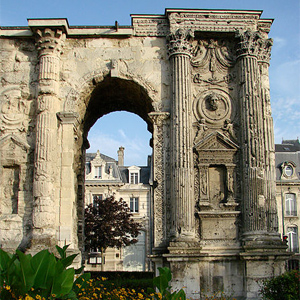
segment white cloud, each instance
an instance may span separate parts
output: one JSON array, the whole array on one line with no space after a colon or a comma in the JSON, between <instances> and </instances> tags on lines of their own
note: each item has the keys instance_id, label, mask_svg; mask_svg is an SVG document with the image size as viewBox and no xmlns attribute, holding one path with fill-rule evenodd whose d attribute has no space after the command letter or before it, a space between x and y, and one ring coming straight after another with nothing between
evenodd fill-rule
<instances>
[{"instance_id":1,"label":"white cloud","mask_svg":"<svg viewBox=\"0 0 300 300\"><path fill-rule=\"evenodd\" d=\"M287 40L281 37L273 37L273 43L272 52L274 52L278 50L279 50L285 46L286 46L287 42Z\"/></svg>"},{"instance_id":2,"label":"white cloud","mask_svg":"<svg viewBox=\"0 0 300 300\"><path fill-rule=\"evenodd\" d=\"M125 133L122 129L119 129L118 131L119 133L123 139L127 139L127 137Z\"/></svg>"},{"instance_id":3,"label":"white cloud","mask_svg":"<svg viewBox=\"0 0 300 300\"><path fill-rule=\"evenodd\" d=\"M271 84L271 91L280 94L284 94L290 97L299 97L300 91L300 59L296 59L294 60L285 62L279 65L275 69L270 72Z\"/></svg>"},{"instance_id":4,"label":"white cloud","mask_svg":"<svg viewBox=\"0 0 300 300\"><path fill-rule=\"evenodd\" d=\"M300 134L300 103L299 99L295 98L286 98L282 97L278 98L272 99L272 114L274 121L274 126L275 142L280 144L282 138L287 139L296 139Z\"/></svg>"}]
</instances>

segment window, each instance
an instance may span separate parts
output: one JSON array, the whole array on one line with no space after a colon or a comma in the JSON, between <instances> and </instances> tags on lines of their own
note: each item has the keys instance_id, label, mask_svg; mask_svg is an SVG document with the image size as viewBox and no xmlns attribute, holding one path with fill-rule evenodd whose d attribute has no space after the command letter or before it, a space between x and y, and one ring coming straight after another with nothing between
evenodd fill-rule
<instances>
[{"instance_id":1,"label":"window","mask_svg":"<svg viewBox=\"0 0 300 300\"><path fill-rule=\"evenodd\" d=\"M294 162L290 161L286 161L281 164L282 174L281 180L282 179L290 180L294 178L295 178L296 174L295 170L296 166Z\"/></svg>"},{"instance_id":2,"label":"window","mask_svg":"<svg viewBox=\"0 0 300 300\"><path fill-rule=\"evenodd\" d=\"M291 165L287 165L284 170L285 174L287 177L291 177L293 174L293 169Z\"/></svg>"},{"instance_id":3,"label":"window","mask_svg":"<svg viewBox=\"0 0 300 300\"><path fill-rule=\"evenodd\" d=\"M296 202L296 198L295 194L291 193L287 193L286 195L285 193L285 215L288 216L296 216L297 214Z\"/></svg>"},{"instance_id":4,"label":"window","mask_svg":"<svg viewBox=\"0 0 300 300\"><path fill-rule=\"evenodd\" d=\"M298 232L298 229L295 225L294 227L289 227L287 228L288 242L288 250L292 252L299 252Z\"/></svg>"},{"instance_id":5,"label":"window","mask_svg":"<svg viewBox=\"0 0 300 300\"><path fill-rule=\"evenodd\" d=\"M97 199L102 200L103 200L103 194L97 194L93 195L93 206L96 207L97 206L97 202L94 200L99 200Z\"/></svg>"},{"instance_id":6,"label":"window","mask_svg":"<svg viewBox=\"0 0 300 300\"><path fill-rule=\"evenodd\" d=\"M138 180L138 173L136 172L134 173L130 173L130 183L133 184L138 184L139 183Z\"/></svg>"},{"instance_id":7,"label":"window","mask_svg":"<svg viewBox=\"0 0 300 300\"><path fill-rule=\"evenodd\" d=\"M96 168L95 166L95 178L101 178L102 176L102 167L101 166L97 166Z\"/></svg>"},{"instance_id":8,"label":"window","mask_svg":"<svg viewBox=\"0 0 300 300\"><path fill-rule=\"evenodd\" d=\"M136 213L139 212L139 198L137 197L131 197L130 200L130 212Z\"/></svg>"},{"instance_id":9,"label":"window","mask_svg":"<svg viewBox=\"0 0 300 300\"><path fill-rule=\"evenodd\" d=\"M88 263L91 264L101 264L102 260L101 257L97 256L90 256L89 259Z\"/></svg>"}]
</instances>

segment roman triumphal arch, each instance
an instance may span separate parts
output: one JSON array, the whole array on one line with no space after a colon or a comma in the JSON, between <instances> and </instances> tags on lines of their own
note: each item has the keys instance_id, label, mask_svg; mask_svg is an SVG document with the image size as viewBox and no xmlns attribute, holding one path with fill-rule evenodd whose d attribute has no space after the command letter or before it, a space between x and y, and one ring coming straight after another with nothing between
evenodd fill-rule
<instances>
[{"instance_id":1,"label":"roman triumphal arch","mask_svg":"<svg viewBox=\"0 0 300 300\"><path fill-rule=\"evenodd\" d=\"M282 273L287 250L277 232L277 213L275 199L274 146L268 76L268 70L272 40L267 37L273 20L261 19L261 11L166 9L165 15L132 15L132 26L69 26L67 19L28 19L28 27L1 27L0 154L0 243L3 248L12 250L18 247L31 253L45 247L53 248L55 244L69 243L72 252L82 251L84 172L84 153L88 145L87 132L97 119L107 113L119 110L134 112L144 119L153 135L153 249L151 258L155 266L169 266L173 273L173 287L185 287L189 298L198 299L211 291L232 292L237 299L258 299L259 280Z\"/></svg>"}]
</instances>

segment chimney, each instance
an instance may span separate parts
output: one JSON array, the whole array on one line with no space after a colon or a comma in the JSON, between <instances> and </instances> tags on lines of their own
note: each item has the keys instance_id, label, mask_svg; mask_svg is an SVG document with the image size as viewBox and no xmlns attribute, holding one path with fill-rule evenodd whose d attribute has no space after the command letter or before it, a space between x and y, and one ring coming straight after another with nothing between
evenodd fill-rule
<instances>
[{"instance_id":1,"label":"chimney","mask_svg":"<svg viewBox=\"0 0 300 300\"><path fill-rule=\"evenodd\" d=\"M118 154L118 165L120 166L124 166L124 150L125 148L121 146L117 152Z\"/></svg>"}]
</instances>

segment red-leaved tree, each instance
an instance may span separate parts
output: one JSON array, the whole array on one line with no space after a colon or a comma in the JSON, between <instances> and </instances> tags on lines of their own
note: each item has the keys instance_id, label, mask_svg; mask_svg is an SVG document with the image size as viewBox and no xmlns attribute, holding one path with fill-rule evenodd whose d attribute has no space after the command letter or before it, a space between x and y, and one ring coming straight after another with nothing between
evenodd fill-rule
<instances>
[{"instance_id":1,"label":"red-leaved tree","mask_svg":"<svg viewBox=\"0 0 300 300\"><path fill-rule=\"evenodd\" d=\"M109 247L114 247L119 248L133 244L137 242L136 236L137 237L141 228L140 224L132 219L132 214L127 204L123 199L117 200L112 196L105 199L95 196L94 199L94 203L87 206L85 210L85 243L86 251L101 251L102 253Z\"/></svg>"}]
</instances>

